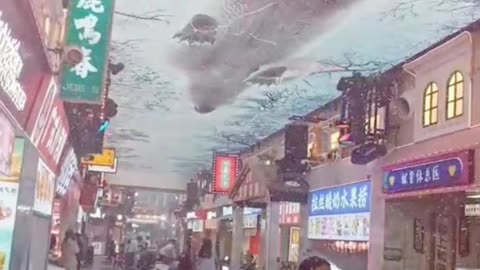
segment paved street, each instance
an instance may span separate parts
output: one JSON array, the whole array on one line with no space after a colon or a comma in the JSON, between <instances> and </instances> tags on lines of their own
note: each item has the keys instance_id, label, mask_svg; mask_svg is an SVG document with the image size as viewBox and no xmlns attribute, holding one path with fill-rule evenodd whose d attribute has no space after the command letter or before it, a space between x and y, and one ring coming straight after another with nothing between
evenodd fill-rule
<instances>
[{"instance_id":1,"label":"paved street","mask_svg":"<svg viewBox=\"0 0 480 270\"><path fill-rule=\"evenodd\" d=\"M113 270L113 267L106 265L105 265L103 257L95 257L94 264L94 266L89 268L83 268L81 269L92 270ZM49 265L47 270L63 270L65 269L54 265Z\"/></svg>"}]
</instances>

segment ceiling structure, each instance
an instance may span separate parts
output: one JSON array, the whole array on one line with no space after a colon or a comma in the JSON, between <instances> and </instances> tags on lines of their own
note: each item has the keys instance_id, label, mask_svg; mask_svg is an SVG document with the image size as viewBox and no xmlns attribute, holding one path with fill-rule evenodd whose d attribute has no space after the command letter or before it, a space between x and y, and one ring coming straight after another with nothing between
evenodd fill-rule
<instances>
[{"instance_id":1,"label":"ceiling structure","mask_svg":"<svg viewBox=\"0 0 480 270\"><path fill-rule=\"evenodd\" d=\"M125 63L125 70L114 78L114 84L110 94L119 105L119 112L106 136L108 144L117 148L119 159L119 173L110 177L110 183L173 190L184 189L186 181L194 175L197 170L210 167L213 151L237 151L252 144L284 126L291 115L303 114L317 108L338 95L335 87L339 77L355 69L371 72L397 63L472 20L472 16L457 16L466 11L458 8L456 13L450 12L444 0L425 0L420 4L410 0L330 0L326 1L300 0L189 0L185 1L163 0L117 0L112 39L112 60ZM215 43L194 44L190 45L173 38L181 30L193 25L188 23L195 14L207 14L216 19L217 30ZM249 85L245 81L249 75L261 73L264 64L276 67L267 76L280 76L281 79L265 81L274 85ZM211 28L196 29L197 33L209 35ZM304 11L308 8L316 12L314 17L308 17ZM299 15L288 21L281 13L294 14ZM345 2L340 6L328 6L336 2ZM300 21L308 27L296 26Z\"/></svg>"}]
</instances>

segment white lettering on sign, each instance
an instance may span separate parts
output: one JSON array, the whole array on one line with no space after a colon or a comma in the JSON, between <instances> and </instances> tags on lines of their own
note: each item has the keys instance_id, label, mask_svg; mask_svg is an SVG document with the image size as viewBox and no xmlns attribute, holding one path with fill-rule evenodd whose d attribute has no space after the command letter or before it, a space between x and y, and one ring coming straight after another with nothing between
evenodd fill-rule
<instances>
[{"instance_id":1,"label":"white lettering on sign","mask_svg":"<svg viewBox=\"0 0 480 270\"><path fill-rule=\"evenodd\" d=\"M71 148L65 157L61 167L59 177L58 175L57 181L56 192L61 196L65 195L67 191L71 181L75 173L78 169L77 163L77 159L74 152L73 148Z\"/></svg>"},{"instance_id":2,"label":"white lettering on sign","mask_svg":"<svg viewBox=\"0 0 480 270\"><path fill-rule=\"evenodd\" d=\"M37 116L37 119L32 132L31 136L31 140L37 148L45 131L47 127L49 114L54 102L57 91L57 86L53 77L51 80L41 107L39 112Z\"/></svg>"},{"instance_id":3,"label":"white lettering on sign","mask_svg":"<svg viewBox=\"0 0 480 270\"><path fill-rule=\"evenodd\" d=\"M2 20L2 12L0 12L0 82L0 86L14 104L18 111L23 111L25 107L27 96L20 83L18 80L23 67L23 61L19 53L20 42L11 36L11 30L7 24L7 23Z\"/></svg>"},{"instance_id":4,"label":"white lettering on sign","mask_svg":"<svg viewBox=\"0 0 480 270\"><path fill-rule=\"evenodd\" d=\"M58 88L53 77L51 82L37 119L37 122L32 133L32 141L37 148L41 145L44 147L48 155L52 158L55 163L54 166L58 165L67 139L68 133L64 124L58 108L55 103L55 96Z\"/></svg>"},{"instance_id":5,"label":"white lettering on sign","mask_svg":"<svg viewBox=\"0 0 480 270\"><path fill-rule=\"evenodd\" d=\"M67 139L67 131L63 124L61 120L62 119L57 106L55 106L52 110L50 115L49 124L46 131L50 132L45 132L44 137L41 143L46 146L46 149L48 153L52 158L55 162L55 165L59 163L61 155Z\"/></svg>"}]
</instances>

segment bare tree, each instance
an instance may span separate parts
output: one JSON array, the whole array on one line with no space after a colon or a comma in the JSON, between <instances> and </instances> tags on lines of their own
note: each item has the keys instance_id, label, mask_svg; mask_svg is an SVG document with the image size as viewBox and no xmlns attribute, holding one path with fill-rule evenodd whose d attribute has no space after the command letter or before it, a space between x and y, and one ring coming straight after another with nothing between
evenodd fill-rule
<instances>
[{"instance_id":1,"label":"bare tree","mask_svg":"<svg viewBox=\"0 0 480 270\"><path fill-rule=\"evenodd\" d=\"M471 17L473 21L477 15L480 11L480 0L421 0L423 1L415 0L402 0L391 9L384 13L384 18L389 17L393 17L399 19L404 19L408 17L421 15L417 8L419 4L426 5L427 9L448 12L459 12L466 16Z\"/></svg>"},{"instance_id":2,"label":"bare tree","mask_svg":"<svg viewBox=\"0 0 480 270\"><path fill-rule=\"evenodd\" d=\"M168 17L170 17L170 15L164 13L163 14L164 10L153 10L142 14L133 14L125 12L119 11L115 11L114 13L118 15L122 16L139 20L154 21L158 21L166 23L169 23Z\"/></svg>"}]
</instances>

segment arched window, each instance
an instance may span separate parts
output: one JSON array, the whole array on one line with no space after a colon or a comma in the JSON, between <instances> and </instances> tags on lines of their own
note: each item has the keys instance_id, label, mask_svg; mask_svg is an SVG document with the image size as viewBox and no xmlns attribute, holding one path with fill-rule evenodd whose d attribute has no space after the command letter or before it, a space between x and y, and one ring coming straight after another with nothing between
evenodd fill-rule
<instances>
[{"instance_id":1,"label":"arched window","mask_svg":"<svg viewBox=\"0 0 480 270\"><path fill-rule=\"evenodd\" d=\"M446 119L452 119L463 115L464 93L464 78L461 72L456 71L450 76L448 80L447 95L447 102Z\"/></svg>"},{"instance_id":2,"label":"arched window","mask_svg":"<svg viewBox=\"0 0 480 270\"><path fill-rule=\"evenodd\" d=\"M436 124L438 121L438 87L436 83L432 82L427 85L427 86L424 93L423 118L423 126L425 127Z\"/></svg>"}]
</instances>

